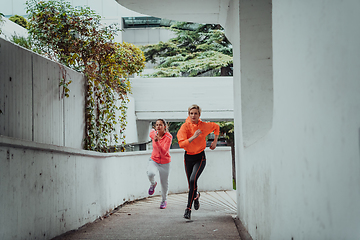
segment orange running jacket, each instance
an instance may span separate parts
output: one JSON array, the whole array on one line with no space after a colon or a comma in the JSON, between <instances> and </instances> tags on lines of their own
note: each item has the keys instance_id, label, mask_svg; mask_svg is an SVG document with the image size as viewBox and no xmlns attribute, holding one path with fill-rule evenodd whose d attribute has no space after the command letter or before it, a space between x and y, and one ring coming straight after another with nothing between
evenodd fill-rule
<instances>
[{"instance_id":1,"label":"orange running jacket","mask_svg":"<svg viewBox=\"0 0 360 240\"><path fill-rule=\"evenodd\" d=\"M181 127L177 134L178 142L180 147L184 149L189 155L194 155L199 153L203 151L206 147L206 136L211 133L214 132L215 135L219 135L219 131L220 129L219 125L213 122L202 122L200 118L197 124L192 124L189 116L186 120L185 122ZM188 139L193 136L196 130L198 130L199 128L202 132L199 136L190 143Z\"/></svg>"}]
</instances>

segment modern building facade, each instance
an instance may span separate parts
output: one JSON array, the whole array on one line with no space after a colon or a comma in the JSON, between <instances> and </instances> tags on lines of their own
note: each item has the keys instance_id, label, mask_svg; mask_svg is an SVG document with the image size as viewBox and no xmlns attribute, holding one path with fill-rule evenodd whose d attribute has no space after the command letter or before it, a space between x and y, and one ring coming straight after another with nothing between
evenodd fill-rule
<instances>
[{"instance_id":1,"label":"modern building facade","mask_svg":"<svg viewBox=\"0 0 360 240\"><path fill-rule=\"evenodd\" d=\"M219 23L225 28L234 50L234 75L233 88L237 176L238 216L253 239L360 239L360 80L360 33L358 29L360 2L353 0L336 1L282 0L166 0L116 0L119 4L144 16L203 23ZM98 169L100 155L94 154L84 157L86 153L79 151L69 159L54 146L41 159L40 163L36 162L39 152L31 153L36 146L28 143L26 153L35 156L23 168L20 177L14 178L18 172L15 168L8 172L4 170L2 185L6 181L10 186L23 183L23 174L32 175L38 184L44 176L37 172L33 173L25 169L33 169L31 163L46 164L48 156L56 157L46 169L38 168L42 171L49 170L52 175L58 159L64 159L60 167L78 174L84 180L95 179L79 168L73 169L72 161L77 162L78 166L90 166L86 170L93 171ZM108 197L98 201L99 205L93 205L86 199L76 198L76 191L65 188L72 180L65 173L56 187L71 197L64 199L48 191L53 183L47 180L44 191L35 189L39 196L52 196L62 206L75 206L83 200L78 212L102 212L114 203L108 199L120 200L128 196L113 196L110 190L106 192ZM1 160L10 166L10 159L25 157L23 150L8 148L12 143L6 138L1 138ZM74 212L65 210L48 221L48 232L63 213L68 225L57 231L67 231L70 224L80 224ZM32 209L26 220L10 218L14 227L34 223L31 213L40 214ZM14 205L29 209L27 203L21 205L21 195L18 191L14 196ZM50 204L44 211L48 215L54 213L54 206ZM100 182L90 189L98 194L102 186ZM81 215L81 221L91 221L91 215ZM100 163L116 164L112 158ZM100 177L102 183L108 183L108 179ZM41 230L41 225L29 227ZM100 165L103 171L111 168ZM37 204L36 200L31 199L31 204ZM2 225L9 220L2 218ZM12 212L8 211L6 216L10 217ZM3 195L2 201L9 200ZM136 196L146 194L139 192Z\"/></svg>"}]
</instances>

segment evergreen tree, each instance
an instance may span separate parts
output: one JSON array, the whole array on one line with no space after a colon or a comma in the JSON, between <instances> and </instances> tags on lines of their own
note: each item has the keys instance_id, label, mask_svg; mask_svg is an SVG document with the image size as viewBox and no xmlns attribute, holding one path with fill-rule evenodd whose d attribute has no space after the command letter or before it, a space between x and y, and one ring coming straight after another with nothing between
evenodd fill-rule
<instances>
[{"instance_id":1,"label":"evergreen tree","mask_svg":"<svg viewBox=\"0 0 360 240\"><path fill-rule=\"evenodd\" d=\"M161 77L200 76L205 73L211 76L216 76L223 75L227 76L232 75L232 65L233 61L232 54L232 46L224 34L224 30L219 24L198 24L182 22L178 22L169 27L177 36L166 42L160 42L157 44L146 45L142 47L147 61L154 63L159 62L159 66L155 67L156 72L148 76L151 77Z\"/></svg>"}]
</instances>

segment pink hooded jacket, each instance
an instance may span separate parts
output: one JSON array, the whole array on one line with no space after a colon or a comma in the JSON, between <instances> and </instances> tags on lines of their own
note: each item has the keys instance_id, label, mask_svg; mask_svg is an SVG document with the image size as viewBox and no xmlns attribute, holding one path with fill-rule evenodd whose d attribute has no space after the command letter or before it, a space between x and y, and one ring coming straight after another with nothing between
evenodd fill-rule
<instances>
[{"instance_id":1,"label":"pink hooded jacket","mask_svg":"<svg viewBox=\"0 0 360 240\"><path fill-rule=\"evenodd\" d=\"M166 132L160 140L155 142L154 138L157 133L154 129L152 129L149 135L152 140L152 144L153 148L151 158L154 161L160 164L166 164L171 162L171 157L169 152L172 141L172 135L168 132Z\"/></svg>"}]
</instances>

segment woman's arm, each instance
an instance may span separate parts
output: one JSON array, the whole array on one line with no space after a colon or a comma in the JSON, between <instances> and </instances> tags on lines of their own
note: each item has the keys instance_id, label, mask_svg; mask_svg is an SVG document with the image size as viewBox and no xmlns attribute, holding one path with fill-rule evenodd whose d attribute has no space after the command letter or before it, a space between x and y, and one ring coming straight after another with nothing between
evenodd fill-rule
<instances>
[{"instance_id":1,"label":"woman's arm","mask_svg":"<svg viewBox=\"0 0 360 240\"><path fill-rule=\"evenodd\" d=\"M177 134L178 144L179 142L179 147L182 148L187 147L190 143L187 138L187 132L186 134L185 124L183 124L180 128Z\"/></svg>"},{"instance_id":2,"label":"woman's arm","mask_svg":"<svg viewBox=\"0 0 360 240\"><path fill-rule=\"evenodd\" d=\"M165 138L163 143L165 144L161 145L160 142L161 141L156 141L155 144L159 150L162 155L165 155L167 153L170 148L172 141L172 135L170 134L166 134Z\"/></svg>"},{"instance_id":3,"label":"woman's arm","mask_svg":"<svg viewBox=\"0 0 360 240\"><path fill-rule=\"evenodd\" d=\"M153 141L154 139L154 137L156 133L156 130L155 129L151 129L149 135L149 136Z\"/></svg>"},{"instance_id":4,"label":"woman's arm","mask_svg":"<svg viewBox=\"0 0 360 240\"><path fill-rule=\"evenodd\" d=\"M180 148L183 148L187 146L203 132L199 129L189 138L187 138L187 135L185 127L182 127L185 125L182 125L177 135L178 141Z\"/></svg>"},{"instance_id":5,"label":"woman's arm","mask_svg":"<svg viewBox=\"0 0 360 240\"><path fill-rule=\"evenodd\" d=\"M189 143L190 143L199 136L202 132L199 128L194 134L193 136L188 139Z\"/></svg>"},{"instance_id":6,"label":"woman's arm","mask_svg":"<svg viewBox=\"0 0 360 240\"><path fill-rule=\"evenodd\" d=\"M220 128L218 124L213 122L209 123L211 124L211 132L214 132L215 138L214 136L214 141L211 143L210 148L212 150L214 150L216 147L218 139L218 137L220 133Z\"/></svg>"},{"instance_id":7,"label":"woman's arm","mask_svg":"<svg viewBox=\"0 0 360 240\"><path fill-rule=\"evenodd\" d=\"M216 148L218 137L220 135L215 135L214 140L211 144L210 149L213 150Z\"/></svg>"}]
</instances>

